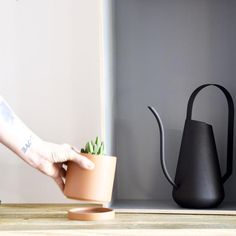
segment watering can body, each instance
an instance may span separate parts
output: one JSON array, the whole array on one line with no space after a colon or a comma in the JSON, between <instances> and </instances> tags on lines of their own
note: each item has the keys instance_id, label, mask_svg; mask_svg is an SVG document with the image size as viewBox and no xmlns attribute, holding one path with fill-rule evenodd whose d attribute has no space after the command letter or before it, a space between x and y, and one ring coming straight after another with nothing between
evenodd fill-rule
<instances>
[{"instance_id":1,"label":"watering can body","mask_svg":"<svg viewBox=\"0 0 236 236\"><path fill-rule=\"evenodd\" d=\"M212 126L203 122L192 120L186 120L179 155L175 178L175 182L178 187L173 189L173 199L181 206L189 208L205 208L214 207L220 204L224 198L224 192L217 152Z\"/></svg>"},{"instance_id":2,"label":"watering can body","mask_svg":"<svg viewBox=\"0 0 236 236\"><path fill-rule=\"evenodd\" d=\"M199 209L216 207L224 200L224 190L223 185L232 173L233 149L234 110L234 107L232 97L226 89L220 85L214 84L205 84L195 89L191 96L188 103L186 120L184 128L175 177L174 182L168 172L165 164L164 131L163 125L159 115L153 107L148 107L156 118L160 131L160 136L161 150L160 148L161 166L164 174L167 179L173 186L172 196L176 203L182 207ZM221 173L213 129L211 125L201 121L193 120L192 117L192 110L194 99L200 90L211 85L216 86L225 94L228 104L229 111L228 116L228 127L227 150L227 169L225 175L222 176Z\"/></svg>"}]
</instances>

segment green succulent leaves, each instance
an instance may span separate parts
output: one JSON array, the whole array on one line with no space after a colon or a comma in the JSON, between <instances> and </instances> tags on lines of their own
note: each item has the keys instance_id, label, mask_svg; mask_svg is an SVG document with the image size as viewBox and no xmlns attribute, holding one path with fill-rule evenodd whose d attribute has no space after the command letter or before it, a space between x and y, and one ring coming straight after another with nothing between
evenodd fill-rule
<instances>
[{"instance_id":1,"label":"green succulent leaves","mask_svg":"<svg viewBox=\"0 0 236 236\"><path fill-rule=\"evenodd\" d=\"M87 153L97 155L104 155L104 143L101 141L100 141L99 137L96 137L95 142L91 141L87 143L86 142L85 148L83 148L81 149L81 153Z\"/></svg>"}]
</instances>

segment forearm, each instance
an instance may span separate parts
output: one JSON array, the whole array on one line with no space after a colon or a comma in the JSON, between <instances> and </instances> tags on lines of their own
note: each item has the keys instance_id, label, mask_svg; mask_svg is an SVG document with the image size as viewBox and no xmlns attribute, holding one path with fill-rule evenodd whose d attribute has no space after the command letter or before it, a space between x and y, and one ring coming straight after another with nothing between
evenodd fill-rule
<instances>
[{"instance_id":1,"label":"forearm","mask_svg":"<svg viewBox=\"0 0 236 236\"><path fill-rule=\"evenodd\" d=\"M30 130L18 117L7 103L1 96L0 98L0 142L6 146L14 152L24 160L28 162L30 162L29 158L29 154L33 151L36 146L36 144L41 142L41 139ZM34 165L34 163L30 164Z\"/></svg>"}]
</instances>

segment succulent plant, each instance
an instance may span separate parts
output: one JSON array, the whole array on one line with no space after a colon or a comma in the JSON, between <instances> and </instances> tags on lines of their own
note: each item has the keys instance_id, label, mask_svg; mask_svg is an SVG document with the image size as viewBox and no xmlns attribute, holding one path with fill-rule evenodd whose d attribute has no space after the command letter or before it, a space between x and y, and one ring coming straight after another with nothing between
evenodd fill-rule
<instances>
[{"instance_id":1,"label":"succulent plant","mask_svg":"<svg viewBox=\"0 0 236 236\"><path fill-rule=\"evenodd\" d=\"M104 155L104 144L101 140L100 142L99 136L98 138L97 136L95 142L91 141L86 143L85 148L83 148L81 149L81 153L87 153L97 155Z\"/></svg>"}]
</instances>

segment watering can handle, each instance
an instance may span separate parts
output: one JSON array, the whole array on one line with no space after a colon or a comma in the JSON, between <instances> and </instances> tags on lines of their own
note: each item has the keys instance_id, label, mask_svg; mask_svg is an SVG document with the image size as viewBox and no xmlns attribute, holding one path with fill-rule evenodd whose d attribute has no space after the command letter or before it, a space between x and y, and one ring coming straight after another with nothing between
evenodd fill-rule
<instances>
[{"instance_id":1,"label":"watering can handle","mask_svg":"<svg viewBox=\"0 0 236 236\"><path fill-rule=\"evenodd\" d=\"M210 86L214 86L220 89L224 94L227 100L228 106L228 128L227 147L227 163L226 172L223 176L222 179L223 183L230 177L232 173L233 157L233 146L234 126L234 105L233 100L230 94L223 86L216 84L206 84L202 85L196 89L194 91L191 95L188 102L187 110L187 114L186 119L191 121L192 117L192 109L194 100L197 94L204 88Z\"/></svg>"}]
</instances>

